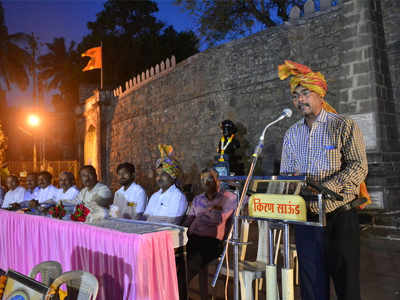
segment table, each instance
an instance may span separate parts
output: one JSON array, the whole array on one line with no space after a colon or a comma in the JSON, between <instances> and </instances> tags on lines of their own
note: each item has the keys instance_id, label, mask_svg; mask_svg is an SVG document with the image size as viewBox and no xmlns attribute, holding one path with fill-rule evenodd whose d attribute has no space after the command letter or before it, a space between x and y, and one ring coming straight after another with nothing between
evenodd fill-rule
<instances>
[{"instance_id":1,"label":"table","mask_svg":"<svg viewBox=\"0 0 400 300\"><path fill-rule=\"evenodd\" d=\"M73 270L80 270L87 271L95 275L99 281L99 294L97 299L111 300L128 299L161 299L179 299L175 260L174 247L186 241L176 237L182 236L178 226L167 226L167 224L144 224L136 223L134 227L140 233L130 233L129 226L125 224L120 226L127 232L118 231L103 227L116 226L118 220L105 220L96 224L95 226L76 222L55 219L0 210L0 252L1 256L0 267L5 270L12 269L28 275L32 267L41 262L49 260L59 261L63 267L63 272ZM149 228L159 226L158 231L152 232Z\"/></svg>"},{"instance_id":2,"label":"table","mask_svg":"<svg viewBox=\"0 0 400 300\"><path fill-rule=\"evenodd\" d=\"M171 236L173 248L177 249L178 248L186 245L188 240L187 235L187 229L188 228L172 224L164 223L150 222L137 220L114 218L110 218L106 219L100 220L95 221L92 225L105 228L116 230L122 232L140 234L144 234L157 232L162 231L168 231Z\"/></svg>"}]
</instances>

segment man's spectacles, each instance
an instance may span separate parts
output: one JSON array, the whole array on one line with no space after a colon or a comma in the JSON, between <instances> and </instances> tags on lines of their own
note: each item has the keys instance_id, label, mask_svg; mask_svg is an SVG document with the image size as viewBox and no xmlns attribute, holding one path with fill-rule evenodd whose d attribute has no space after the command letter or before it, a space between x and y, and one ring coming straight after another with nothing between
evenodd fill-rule
<instances>
[{"instance_id":1,"label":"man's spectacles","mask_svg":"<svg viewBox=\"0 0 400 300\"><path fill-rule=\"evenodd\" d=\"M302 96L306 98L311 94L311 91L307 89L303 89L305 90L302 90L298 92L294 92L292 95L292 100L295 101L299 99L301 95Z\"/></svg>"}]
</instances>

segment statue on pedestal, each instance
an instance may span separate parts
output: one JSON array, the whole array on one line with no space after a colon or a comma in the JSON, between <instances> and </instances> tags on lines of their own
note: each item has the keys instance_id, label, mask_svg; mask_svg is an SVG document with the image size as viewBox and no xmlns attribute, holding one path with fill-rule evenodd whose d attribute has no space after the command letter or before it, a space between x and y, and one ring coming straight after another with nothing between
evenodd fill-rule
<instances>
[{"instance_id":1,"label":"statue on pedestal","mask_svg":"<svg viewBox=\"0 0 400 300\"><path fill-rule=\"evenodd\" d=\"M217 153L219 153L215 167L220 176L230 176L232 172L235 175L242 175L243 171L243 165L240 161L241 157L237 155L235 155L235 151L240 147L240 143L235 136L237 129L234 123L230 120L224 120L219 124L221 131L222 135L218 144Z\"/></svg>"}]
</instances>

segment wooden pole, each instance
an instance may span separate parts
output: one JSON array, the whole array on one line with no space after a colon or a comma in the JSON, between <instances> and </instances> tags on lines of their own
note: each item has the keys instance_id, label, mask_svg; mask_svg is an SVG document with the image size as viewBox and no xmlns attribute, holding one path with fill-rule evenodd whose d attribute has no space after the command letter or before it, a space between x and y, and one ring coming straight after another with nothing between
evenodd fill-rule
<instances>
[{"instance_id":1,"label":"wooden pole","mask_svg":"<svg viewBox=\"0 0 400 300\"><path fill-rule=\"evenodd\" d=\"M101 42L101 88L100 88L102 91L103 87L103 42Z\"/></svg>"}]
</instances>

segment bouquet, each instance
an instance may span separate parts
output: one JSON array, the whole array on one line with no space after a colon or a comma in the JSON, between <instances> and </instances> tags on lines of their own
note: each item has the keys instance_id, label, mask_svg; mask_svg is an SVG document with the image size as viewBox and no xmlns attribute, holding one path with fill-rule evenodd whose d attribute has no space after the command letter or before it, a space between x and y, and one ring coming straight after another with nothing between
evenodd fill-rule
<instances>
[{"instance_id":1,"label":"bouquet","mask_svg":"<svg viewBox=\"0 0 400 300\"><path fill-rule=\"evenodd\" d=\"M0 298L1 300L4 292L4 291L7 279L7 276L3 275L1 275L0 278Z\"/></svg>"},{"instance_id":2,"label":"bouquet","mask_svg":"<svg viewBox=\"0 0 400 300\"><path fill-rule=\"evenodd\" d=\"M66 215L66 211L62 202L61 200L57 205L50 208L48 212L53 218L56 218L61 219Z\"/></svg>"},{"instance_id":3,"label":"bouquet","mask_svg":"<svg viewBox=\"0 0 400 300\"><path fill-rule=\"evenodd\" d=\"M90 212L90 210L83 204L78 204L75 209L74 213L71 216L71 220L75 221L84 222L86 221L86 218Z\"/></svg>"}]
</instances>

